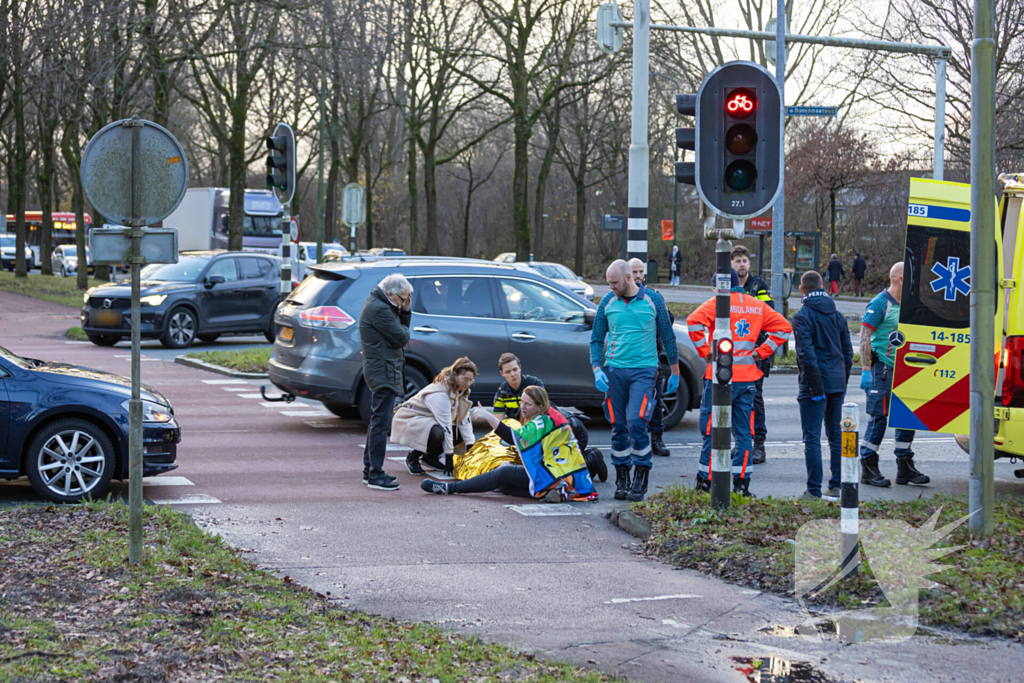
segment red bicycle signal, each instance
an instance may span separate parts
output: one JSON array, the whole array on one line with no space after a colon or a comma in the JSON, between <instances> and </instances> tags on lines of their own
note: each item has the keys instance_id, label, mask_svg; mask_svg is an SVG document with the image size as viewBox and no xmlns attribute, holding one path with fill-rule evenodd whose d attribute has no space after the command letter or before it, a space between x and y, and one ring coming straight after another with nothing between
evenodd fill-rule
<instances>
[{"instance_id":1,"label":"red bicycle signal","mask_svg":"<svg viewBox=\"0 0 1024 683\"><path fill-rule=\"evenodd\" d=\"M758 104L758 100L756 95L752 90L745 88L740 88L732 90L728 96L725 103L726 113L731 117L735 119L744 119L749 117L757 110Z\"/></svg>"}]
</instances>

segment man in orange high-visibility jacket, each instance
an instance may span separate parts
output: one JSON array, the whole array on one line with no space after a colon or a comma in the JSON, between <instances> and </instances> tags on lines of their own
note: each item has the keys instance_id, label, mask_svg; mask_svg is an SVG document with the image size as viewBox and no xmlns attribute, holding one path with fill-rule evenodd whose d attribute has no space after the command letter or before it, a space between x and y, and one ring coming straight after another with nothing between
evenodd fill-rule
<instances>
[{"instance_id":1,"label":"man in orange high-visibility jacket","mask_svg":"<svg viewBox=\"0 0 1024 683\"><path fill-rule=\"evenodd\" d=\"M740 285L737 273L733 269L730 302L730 327L733 346L732 407L731 421L735 443L732 466L733 490L749 496L750 473L748 467L751 449L750 416L753 404L756 383L763 375L756 362L773 353L789 339L792 328L785 318L762 301L747 293ZM712 402L712 343L714 339L716 298L712 297L686 318L689 334L699 355L709 363L704 379L704 384L698 425L703 438L699 470L696 479L696 488L708 491L710 487L711 422ZM768 334L766 341L758 347L756 341L761 331Z\"/></svg>"}]
</instances>

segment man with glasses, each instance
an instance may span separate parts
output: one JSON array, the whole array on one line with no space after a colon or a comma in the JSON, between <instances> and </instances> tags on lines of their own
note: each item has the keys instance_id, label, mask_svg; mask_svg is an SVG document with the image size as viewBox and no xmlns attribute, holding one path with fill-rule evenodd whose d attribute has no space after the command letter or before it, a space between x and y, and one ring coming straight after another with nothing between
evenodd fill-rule
<instances>
[{"instance_id":1,"label":"man with glasses","mask_svg":"<svg viewBox=\"0 0 1024 683\"><path fill-rule=\"evenodd\" d=\"M373 489L390 491L400 489L396 479L382 472L396 397L404 394L404 348L410 340L411 305L413 289L408 280L398 272L385 277L370 293L360 315L359 326L363 359L363 377L372 394L371 413L364 452L363 482Z\"/></svg>"}]
</instances>

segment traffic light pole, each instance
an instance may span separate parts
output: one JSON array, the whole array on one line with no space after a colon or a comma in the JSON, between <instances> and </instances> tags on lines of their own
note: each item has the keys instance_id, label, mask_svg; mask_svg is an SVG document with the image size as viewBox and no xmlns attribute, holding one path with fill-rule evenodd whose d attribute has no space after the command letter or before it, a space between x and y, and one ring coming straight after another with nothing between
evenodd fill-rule
<instances>
[{"instance_id":1,"label":"traffic light pole","mask_svg":"<svg viewBox=\"0 0 1024 683\"><path fill-rule=\"evenodd\" d=\"M788 317L788 297L784 297L785 196L785 116L780 116L779 129L779 184L780 190L773 208L771 274L771 289L774 301L779 302L779 312ZM777 0L776 43L776 80L779 90L781 107L785 112L785 85L786 53L785 32L787 24L785 0Z\"/></svg>"},{"instance_id":2,"label":"traffic light pole","mask_svg":"<svg viewBox=\"0 0 1024 683\"><path fill-rule=\"evenodd\" d=\"M650 0L634 0L634 19L632 89L632 112L631 143L629 151L627 237L627 258L638 258L646 263L648 248L649 160L648 129L649 65Z\"/></svg>"},{"instance_id":3,"label":"traffic light pole","mask_svg":"<svg viewBox=\"0 0 1024 683\"><path fill-rule=\"evenodd\" d=\"M281 252L282 256L281 272L280 299L283 302L291 292L291 258L290 213L290 202L284 204L284 212L282 216L282 228L281 232L282 238Z\"/></svg>"},{"instance_id":4,"label":"traffic light pole","mask_svg":"<svg viewBox=\"0 0 1024 683\"><path fill-rule=\"evenodd\" d=\"M712 377L711 476L710 487L712 508L725 510L730 504L732 421L732 401L731 372L725 382L719 373L720 343L722 339L731 339L730 307L731 295L731 242L719 236L716 245L716 275L715 328L712 346L713 360ZM715 220L714 215L707 220Z\"/></svg>"}]
</instances>

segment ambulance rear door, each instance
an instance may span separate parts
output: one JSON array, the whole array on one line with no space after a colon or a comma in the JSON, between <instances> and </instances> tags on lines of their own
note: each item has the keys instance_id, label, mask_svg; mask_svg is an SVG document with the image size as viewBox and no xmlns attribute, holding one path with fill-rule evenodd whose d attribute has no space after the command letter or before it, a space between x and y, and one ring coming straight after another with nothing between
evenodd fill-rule
<instances>
[{"instance_id":1,"label":"ambulance rear door","mask_svg":"<svg viewBox=\"0 0 1024 683\"><path fill-rule=\"evenodd\" d=\"M959 434L969 433L970 339L970 303L971 279L970 246L971 190L970 185L924 179L911 179L904 266L904 277L898 330L889 339L896 349L889 427ZM997 306L997 330L1002 330L1002 306ZM997 356L1002 336L997 333L993 359Z\"/></svg>"}]
</instances>

